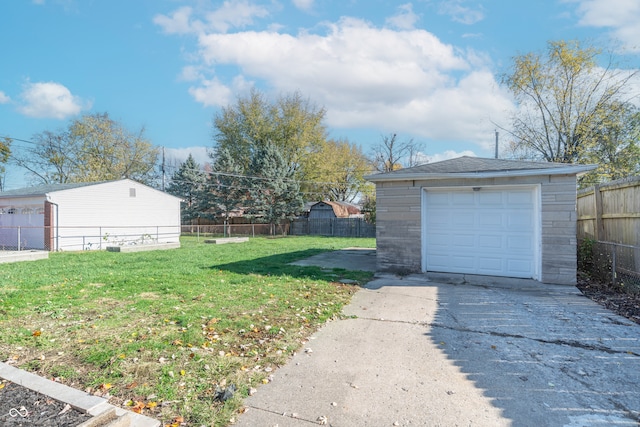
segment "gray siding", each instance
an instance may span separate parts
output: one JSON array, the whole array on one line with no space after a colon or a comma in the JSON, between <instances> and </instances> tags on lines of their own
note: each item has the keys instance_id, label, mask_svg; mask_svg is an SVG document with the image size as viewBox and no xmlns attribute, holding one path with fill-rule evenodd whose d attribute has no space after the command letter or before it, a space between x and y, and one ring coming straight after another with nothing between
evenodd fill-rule
<instances>
[{"instance_id":1,"label":"gray siding","mask_svg":"<svg viewBox=\"0 0 640 427\"><path fill-rule=\"evenodd\" d=\"M556 176L542 175L544 176L502 178L407 181L378 182L376 186L377 196L377 257L378 270L394 272L420 272L422 267L421 210L421 193L423 187L442 187L539 184L541 189L541 240L541 282L574 285L576 281L576 175L562 175Z\"/></svg>"}]
</instances>

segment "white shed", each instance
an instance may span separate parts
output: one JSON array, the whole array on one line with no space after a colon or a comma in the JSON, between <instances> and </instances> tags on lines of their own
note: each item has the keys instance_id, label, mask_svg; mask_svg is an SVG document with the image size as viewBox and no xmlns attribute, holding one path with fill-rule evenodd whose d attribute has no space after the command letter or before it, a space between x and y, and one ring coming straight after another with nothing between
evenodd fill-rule
<instances>
[{"instance_id":1,"label":"white shed","mask_svg":"<svg viewBox=\"0 0 640 427\"><path fill-rule=\"evenodd\" d=\"M180 199L176 197L128 179L116 181L46 185L0 192L0 249L82 250L104 249L108 246L160 243L179 243L180 229Z\"/></svg>"}]
</instances>

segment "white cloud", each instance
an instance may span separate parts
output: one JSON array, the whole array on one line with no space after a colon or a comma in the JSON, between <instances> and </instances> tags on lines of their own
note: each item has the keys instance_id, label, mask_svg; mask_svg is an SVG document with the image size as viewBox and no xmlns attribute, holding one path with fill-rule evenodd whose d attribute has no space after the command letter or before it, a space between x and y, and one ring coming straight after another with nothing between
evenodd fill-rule
<instances>
[{"instance_id":1,"label":"white cloud","mask_svg":"<svg viewBox=\"0 0 640 427\"><path fill-rule=\"evenodd\" d=\"M243 28L254 23L255 18L262 18L268 16L269 13L267 9L261 6L253 4L246 0L226 0L218 9L211 11L199 11L203 19L194 18L195 12L193 8L187 6L179 8L167 16L167 15L158 14L153 18L153 22L161 27L166 34L201 34L209 31L226 32L233 28Z\"/></svg>"},{"instance_id":2,"label":"white cloud","mask_svg":"<svg viewBox=\"0 0 640 427\"><path fill-rule=\"evenodd\" d=\"M74 95L64 86L58 83L52 82L40 82L36 83L27 83L21 95L22 104L18 109L21 113L30 117L63 119L80 113L82 110L90 108L91 104Z\"/></svg>"},{"instance_id":3,"label":"white cloud","mask_svg":"<svg viewBox=\"0 0 640 427\"><path fill-rule=\"evenodd\" d=\"M600 28L610 28L612 37L621 43L624 50L631 52L640 52L640 14L640 3L636 0L567 0L572 3L578 3L577 11L580 17L579 25Z\"/></svg>"},{"instance_id":4,"label":"white cloud","mask_svg":"<svg viewBox=\"0 0 640 427\"><path fill-rule=\"evenodd\" d=\"M0 91L0 104L2 104L9 103L11 100L11 98L2 91Z\"/></svg>"},{"instance_id":5,"label":"white cloud","mask_svg":"<svg viewBox=\"0 0 640 427\"><path fill-rule=\"evenodd\" d=\"M446 140L473 141L485 145L490 145L491 120L504 122L505 111L512 107L509 95L499 89L485 56L471 51L462 51L442 42L431 33L419 29L399 31L376 27L359 19L343 18L338 23L326 24L325 34L300 33L296 35L248 31L229 34L213 33L199 36L200 53L203 65L211 71L220 66L234 66L239 70L235 81L228 85L218 78L201 80L201 84L190 89L192 96L205 106L224 106L233 101L240 88L239 80L248 86L247 79L263 82L277 93L299 91L327 110L327 125L336 128L368 128Z\"/></svg>"},{"instance_id":6,"label":"white cloud","mask_svg":"<svg viewBox=\"0 0 640 427\"><path fill-rule=\"evenodd\" d=\"M398 29L407 30L413 29L416 23L419 19L419 16L413 12L413 7L411 3L407 3L400 6L397 8L399 9L397 14L386 19L387 24Z\"/></svg>"},{"instance_id":7,"label":"white cloud","mask_svg":"<svg viewBox=\"0 0 640 427\"><path fill-rule=\"evenodd\" d=\"M440 3L439 12L441 14L449 15L453 21L468 25L476 23L484 19L484 13L481 6L474 8L463 6L465 0L445 0Z\"/></svg>"},{"instance_id":8,"label":"white cloud","mask_svg":"<svg viewBox=\"0 0 640 427\"><path fill-rule=\"evenodd\" d=\"M295 7L301 10L305 11L309 11L313 8L315 0L294 0L292 1Z\"/></svg>"},{"instance_id":9,"label":"white cloud","mask_svg":"<svg viewBox=\"0 0 640 427\"><path fill-rule=\"evenodd\" d=\"M421 155L420 158L424 158L429 163L433 163L450 159L457 158L463 156L474 157L478 157L473 151L467 150L461 152L457 152L453 150L447 150L443 152L431 155Z\"/></svg>"},{"instance_id":10,"label":"white cloud","mask_svg":"<svg viewBox=\"0 0 640 427\"><path fill-rule=\"evenodd\" d=\"M202 167L206 163L210 163L211 160L208 154L209 148L202 146L193 146L195 147L175 148L166 148L165 153L167 160L167 164L179 167L179 164L185 162L190 153L195 161Z\"/></svg>"}]
</instances>

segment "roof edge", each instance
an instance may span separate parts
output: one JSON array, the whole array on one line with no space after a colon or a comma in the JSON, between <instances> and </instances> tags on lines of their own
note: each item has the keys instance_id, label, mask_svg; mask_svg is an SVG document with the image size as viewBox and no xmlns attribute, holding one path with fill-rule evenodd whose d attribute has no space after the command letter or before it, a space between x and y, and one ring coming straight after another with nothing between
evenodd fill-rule
<instances>
[{"instance_id":1,"label":"roof edge","mask_svg":"<svg viewBox=\"0 0 640 427\"><path fill-rule=\"evenodd\" d=\"M554 168L495 171L477 172L447 173L416 173L393 175L385 173L381 173L363 176L367 180L373 182L426 180L467 178L486 178L509 177L539 176L542 175L563 175L572 174L579 175L595 169L598 165L570 165Z\"/></svg>"}]
</instances>

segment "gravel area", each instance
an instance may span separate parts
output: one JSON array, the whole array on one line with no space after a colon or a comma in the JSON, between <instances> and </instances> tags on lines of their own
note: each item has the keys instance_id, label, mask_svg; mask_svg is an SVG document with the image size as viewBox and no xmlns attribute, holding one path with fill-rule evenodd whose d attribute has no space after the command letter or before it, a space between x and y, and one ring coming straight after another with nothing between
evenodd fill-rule
<instances>
[{"instance_id":1,"label":"gravel area","mask_svg":"<svg viewBox=\"0 0 640 427\"><path fill-rule=\"evenodd\" d=\"M48 427L74 427L90 419L91 415L79 411L66 404L17 384L9 382L0 382L0 418L0 426L7 427L18 427L22 426L29 427L39 426Z\"/></svg>"}]
</instances>

